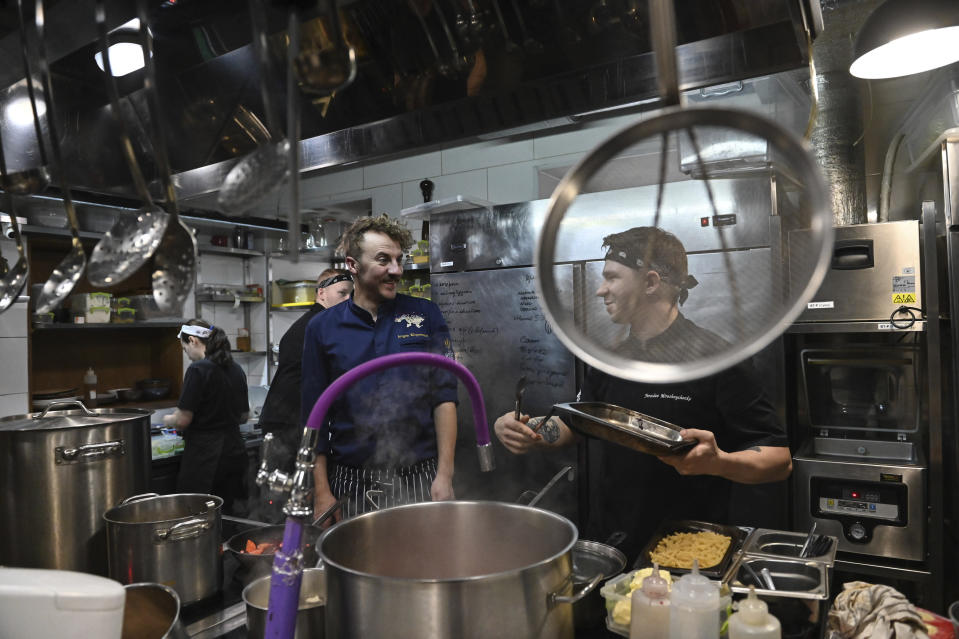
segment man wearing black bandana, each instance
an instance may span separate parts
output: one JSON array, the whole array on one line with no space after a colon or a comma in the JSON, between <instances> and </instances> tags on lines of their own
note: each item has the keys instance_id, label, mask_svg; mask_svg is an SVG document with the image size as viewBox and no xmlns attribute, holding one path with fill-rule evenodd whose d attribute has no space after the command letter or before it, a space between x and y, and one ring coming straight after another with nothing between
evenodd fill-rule
<instances>
[{"instance_id":1,"label":"man wearing black bandana","mask_svg":"<svg viewBox=\"0 0 959 639\"><path fill-rule=\"evenodd\" d=\"M756 525L763 513L757 513L753 522L739 521L730 499L735 485L780 482L791 473L791 459L786 436L748 361L707 377L685 382L657 384L627 381L588 367L581 392L581 401L602 401L641 412L683 427L682 437L699 442L685 454L657 458L600 440L590 441L590 468L602 470L590 476L590 508L586 538L602 540L617 530L628 534L623 548L631 562L663 521L685 519ZM721 337L689 321L679 309L698 282L688 273L685 249L676 236L655 227L638 227L604 238L605 258L602 283L596 292L613 322L630 327L629 335L617 348L627 356L653 362L670 362L702 358L730 346ZM523 454L535 447L558 447L577 442L577 436L557 417L540 426L541 418L515 420L511 412L495 420L496 437L513 453Z\"/></svg>"},{"instance_id":2,"label":"man wearing black bandana","mask_svg":"<svg viewBox=\"0 0 959 639\"><path fill-rule=\"evenodd\" d=\"M301 435L300 403L302 356L306 326L316 314L349 298L353 289L352 276L344 269L327 268L318 277L314 304L296 320L284 334L279 343L278 365L260 415L259 426L262 431L274 433L276 439L277 461L282 468L291 470Z\"/></svg>"}]
</instances>

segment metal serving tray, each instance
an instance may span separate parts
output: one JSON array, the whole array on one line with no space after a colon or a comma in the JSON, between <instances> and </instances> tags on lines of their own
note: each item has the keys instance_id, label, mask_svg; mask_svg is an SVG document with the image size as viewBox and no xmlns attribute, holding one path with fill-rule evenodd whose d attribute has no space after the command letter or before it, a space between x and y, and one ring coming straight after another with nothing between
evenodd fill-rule
<instances>
[{"instance_id":1,"label":"metal serving tray","mask_svg":"<svg viewBox=\"0 0 959 639\"><path fill-rule=\"evenodd\" d=\"M758 557L764 557L776 559L788 559L799 560L799 555L808 533L759 528L750 535L743 547L743 554ZM822 563L829 567L833 566L838 545L838 541L835 537L827 536L831 541L829 549L826 553L815 556L805 557L800 561Z\"/></svg>"},{"instance_id":2,"label":"metal serving tray","mask_svg":"<svg viewBox=\"0 0 959 639\"><path fill-rule=\"evenodd\" d=\"M716 565L705 569L701 568L699 573L711 579L722 580L726 576L743 545L752 530L751 528L727 525L691 520L666 521L651 538L638 557L634 565L634 569L652 566L650 555L662 538L675 533L713 532L731 537L730 544L720 562ZM691 569L661 565L660 568L668 570L671 574L683 574L691 572Z\"/></svg>"},{"instance_id":3,"label":"metal serving tray","mask_svg":"<svg viewBox=\"0 0 959 639\"><path fill-rule=\"evenodd\" d=\"M827 567L826 563L796 559L775 559L768 557L742 554L728 575L727 582L733 593L747 594L751 585L755 587L756 594L762 596L823 600L829 598ZM743 564L748 564L758 576L763 568L768 568L777 589L771 591L763 581L757 581Z\"/></svg>"},{"instance_id":4,"label":"metal serving tray","mask_svg":"<svg viewBox=\"0 0 959 639\"><path fill-rule=\"evenodd\" d=\"M561 417L570 428L585 435L608 441L636 450L655 455L682 453L698 443L694 440L685 440L680 437L680 427L647 415L611 404L600 402L573 402L553 405L553 412Z\"/></svg>"}]
</instances>

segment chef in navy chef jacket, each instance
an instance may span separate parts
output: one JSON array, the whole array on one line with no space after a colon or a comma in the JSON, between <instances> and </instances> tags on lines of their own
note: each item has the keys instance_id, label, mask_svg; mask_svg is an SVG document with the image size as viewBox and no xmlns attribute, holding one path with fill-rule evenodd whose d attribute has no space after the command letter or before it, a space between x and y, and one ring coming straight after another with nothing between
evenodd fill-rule
<instances>
[{"instance_id":1,"label":"chef in navy chef jacket","mask_svg":"<svg viewBox=\"0 0 959 639\"><path fill-rule=\"evenodd\" d=\"M456 435L456 379L450 372L433 367L401 366L384 370L355 383L334 403L320 432L315 471L315 512L320 513L341 497L349 497L346 515L410 502L453 499L452 481ZM339 376L362 363L387 354L422 351L453 357L449 329L438 307L430 301L397 293L405 251L412 245L412 237L405 227L386 216L359 218L344 234L340 246L355 283L352 298L315 316L307 326L303 353L301 418L305 422L322 391Z\"/></svg>"}]
</instances>

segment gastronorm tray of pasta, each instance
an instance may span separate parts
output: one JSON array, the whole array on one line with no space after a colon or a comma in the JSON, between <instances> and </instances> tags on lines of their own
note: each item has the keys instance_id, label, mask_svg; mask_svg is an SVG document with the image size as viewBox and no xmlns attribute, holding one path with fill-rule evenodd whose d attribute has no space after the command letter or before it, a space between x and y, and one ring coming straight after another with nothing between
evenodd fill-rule
<instances>
[{"instance_id":1,"label":"gastronorm tray of pasta","mask_svg":"<svg viewBox=\"0 0 959 639\"><path fill-rule=\"evenodd\" d=\"M691 571L693 559L699 559L700 573L709 578L721 580L725 577L735 556L741 549L752 529L692 520L666 521L652 537L637 559L634 569L650 566L655 562L672 573L687 573Z\"/></svg>"},{"instance_id":2,"label":"gastronorm tray of pasta","mask_svg":"<svg viewBox=\"0 0 959 639\"><path fill-rule=\"evenodd\" d=\"M646 453L655 455L674 454L685 452L696 445L696 440L684 440L680 435L681 427L647 415L611 404L600 402L575 402L554 404L552 411L561 417L570 428L584 435L604 440Z\"/></svg>"}]
</instances>

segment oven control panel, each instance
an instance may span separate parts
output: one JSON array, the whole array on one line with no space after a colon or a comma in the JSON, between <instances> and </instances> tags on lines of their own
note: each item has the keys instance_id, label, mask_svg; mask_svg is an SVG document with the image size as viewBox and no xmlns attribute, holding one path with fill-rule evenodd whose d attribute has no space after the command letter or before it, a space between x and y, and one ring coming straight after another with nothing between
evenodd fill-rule
<instances>
[{"instance_id":1,"label":"oven control panel","mask_svg":"<svg viewBox=\"0 0 959 639\"><path fill-rule=\"evenodd\" d=\"M855 498L847 499L840 499L819 497L819 508L821 512L853 515L857 516L891 520L897 520L899 516L899 504L891 504L877 503L879 500L869 500L867 496L862 501Z\"/></svg>"},{"instance_id":2,"label":"oven control panel","mask_svg":"<svg viewBox=\"0 0 959 639\"><path fill-rule=\"evenodd\" d=\"M845 538L855 544L868 544L872 539L878 526L905 526L907 522L908 502L906 485L900 482L892 481L873 482L822 477L812 477L810 510L813 517L837 520L842 525Z\"/></svg>"}]
</instances>

